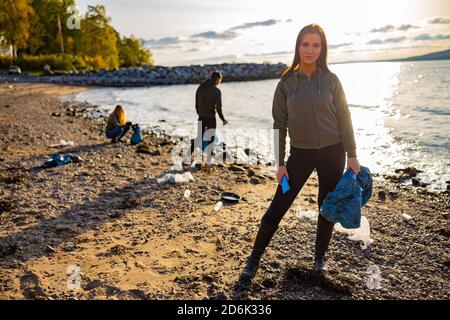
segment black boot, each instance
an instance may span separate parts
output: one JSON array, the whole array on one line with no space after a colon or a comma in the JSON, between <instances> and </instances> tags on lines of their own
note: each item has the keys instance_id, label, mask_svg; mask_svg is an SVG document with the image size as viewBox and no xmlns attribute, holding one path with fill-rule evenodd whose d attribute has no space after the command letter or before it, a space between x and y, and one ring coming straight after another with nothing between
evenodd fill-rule
<instances>
[{"instance_id":1,"label":"black boot","mask_svg":"<svg viewBox=\"0 0 450 320\"><path fill-rule=\"evenodd\" d=\"M327 270L326 267L326 260L325 256L318 256L316 257L315 258L314 265L314 269L313 269L315 272L322 273Z\"/></svg>"},{"instance_id":2,"label":"black boot","mask_svg":"<svg viewBox=\"0 0 450 320\"><path fill-rule=\"evenodd\" d=\"M273 226L262 221L256 237L252 252L248 259L247 263L242 272L240 278L243 280L250 280L255 276L258 269L261 257L273 236L279 226Z\"/></svg>"},{"instance_id":3,"label":"black boot","mask_svg":"<svg viewBox=\"0 0 450 320\"><path fill-rule=\"evenodd\" d=\"M322 273L326 270L326 260L325 255L329 245L331 239L334 226L334 223L330 222L325 219L320 215L319 215L317 227L317 232L315 246L314 271Z\"/></svg>"}]
</instances>

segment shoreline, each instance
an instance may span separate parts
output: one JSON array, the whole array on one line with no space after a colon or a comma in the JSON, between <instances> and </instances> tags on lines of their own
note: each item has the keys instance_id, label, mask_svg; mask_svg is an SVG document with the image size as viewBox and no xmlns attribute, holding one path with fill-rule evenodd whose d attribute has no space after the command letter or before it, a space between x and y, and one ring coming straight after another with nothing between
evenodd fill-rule
<instances>
[{"instance_id":1,"label":"shoreline","mask_svg":"<svg viewBox=\"0 0 450 320\"><path fill-rule=\"evenodd\" d=\"M0 73L0 83L50 83L64 85L73 85L107 87L140 87L162 85L197 84L209 78L213 71L219 71L222 73L224 82L234 82L264 80L279 78L287 67L287 65L280 63L275 64L263 63L259 64L255 63L224 63L222 64L215 64L167 67L159 66L152 66L121 68L113 70L102 69L90 71L57 71L52 75L33 76L27 75L23 75L17 76Z\"/></svg>"},{"instance_id":2,"label":"shoreline","mask_svg":"<svg viewBox=\"0 0 450 320\"><path fill-rule=\"evenodd\" d=\"M247 288L236 287L237 279L251 248L260 220L277 187L273 176L262 166L217 166L190 171L196 180L185 184L157 184L156 179L171 170L170 150L173 146L168 138L148 135L144 137L154 154L136 153L136 147L125 144L112 145L103 137L103 121L89 118L75 105L68 105L58 100L58 96L86 88L41 84L21 85L0 85L0 167L0 299L447 299L450 291L448 271L450 264L447 247L450 227L447 213L450 208L448 195L400 185L392 182L375 180L373 194L363 213L369 218L374 242L368 250L362 251L358 243L335 231L330 247L329 255L329 271L324 282L317 283L310 276L315 230L315 222L298 220L295 216L299 206L304 210L316 210L317 182L315 175L311 176L282 222L261 263L261 268L252 284ZM50 155L57 152L76 154L83 158L85 162L46 169L38 168ZM225 205L216 213L212 209L223 190L240 194L243 198L237 205ZM67 270L68 266L80 266L82 274L80 290L67 290ZM381 270L381 289L370 289L366 287L367 269L376 264ZM58 143L60 139L75 141L73 147L51 148L47 145ZM401 213L407 213L414 218L407 223ZM188 200L183 195L186 188L192 192Z\"/></svg>"}]
</instances>

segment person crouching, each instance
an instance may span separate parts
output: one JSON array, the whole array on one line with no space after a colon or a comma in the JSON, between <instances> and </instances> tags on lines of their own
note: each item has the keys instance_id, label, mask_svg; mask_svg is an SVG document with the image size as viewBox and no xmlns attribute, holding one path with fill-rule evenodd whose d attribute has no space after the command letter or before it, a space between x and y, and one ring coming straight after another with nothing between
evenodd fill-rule
<instances>
[{"instance_id":1,"label":"person crouching","mask_svg":"<svg viewBox=\"0 0 450 320\"><path fill-rule=\"evenodd\" d=\"M117 105L113 112L109 116L107 121L106 130L105 130L107 138L110 138L112 143L122 142L121 139L129 130L133 124L131 122L127 122L124 108L121 105Z\"/></svg>"}]
</instances>

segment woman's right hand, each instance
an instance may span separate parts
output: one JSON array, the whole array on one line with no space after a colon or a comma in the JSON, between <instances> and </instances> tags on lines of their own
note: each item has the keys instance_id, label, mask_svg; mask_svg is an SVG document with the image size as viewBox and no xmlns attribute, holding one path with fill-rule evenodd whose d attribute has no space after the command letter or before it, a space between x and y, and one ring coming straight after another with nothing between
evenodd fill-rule
<instances>
[{"instance_id":1,"label":"woman's right hand","mask_svg":"<svg viewBox=\"0 0 450 320\"><path fill-rule=\"evenodd\" d=\"M276 173L277 179L279 184L281 184L282 177L285 176L286 176L289 181L289 175L286 166L279 166Z\"/></svg>"}]
</instances>

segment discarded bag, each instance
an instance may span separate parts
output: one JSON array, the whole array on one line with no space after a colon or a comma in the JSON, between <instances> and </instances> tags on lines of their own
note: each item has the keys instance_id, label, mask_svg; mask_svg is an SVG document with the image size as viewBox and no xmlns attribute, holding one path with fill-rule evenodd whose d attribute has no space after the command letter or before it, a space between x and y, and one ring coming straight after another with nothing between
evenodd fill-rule
<instances>
[{"instance_id":1,"label":"discarded bag","mask_svg":"<svg viewBox=\"0 0 450 320\"><path fill-rule=\"evenodd\" d=\"M194 177L192 176L191 172L185 172L181 174L172 174L170 173L166 174L162 177L157 179L157 182L161 184L162 183L164 183L168 181L175 184L178 183L185 183L191 181L195 181Z\"/></svg>"},{"instance_id":2,"label":"discarded bag","mask_svg":"<svg viewBox=\"0 0 450 320\"><path fill-rule=\"evenodd\" d=\"M348 235L348 239L354 241L360 241L362 242L361 247L362 251L368 248L371 243L373 243L373 239L370 238L370 224L366 216L362 216L361 219L360 227L356 229L349 229L343 228L341 224L337 223L334 228L337 232L342 233Z\"/></svg>"},{"instance_id":3,"label":"discarded bag","mask_svg":"<svg viewBox=\"0 0 450 320\"><path fill-rule=\"evenodd\" d=\"M132 124L133 133L130 140L131 145L135 145L143 141L143 139L141 133L141 129L139 125L138 124L134 124L133 126Z\"/></svg>"},{"instance_id":4,"label":"discarded bag","mask_svg":"<svg viewBox=\"0 0 450 320\"><path fill-rule=\"evenodd\" d=\"M44 167L53 167L65 165L71 163L77 163L85 161L80 157L76 155L69 155L53 154L51 159L46 160L44 163Z\"/></svg>"}]
</instances>

